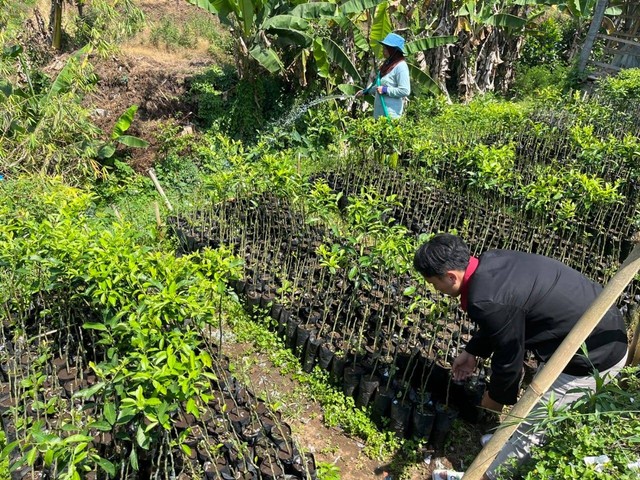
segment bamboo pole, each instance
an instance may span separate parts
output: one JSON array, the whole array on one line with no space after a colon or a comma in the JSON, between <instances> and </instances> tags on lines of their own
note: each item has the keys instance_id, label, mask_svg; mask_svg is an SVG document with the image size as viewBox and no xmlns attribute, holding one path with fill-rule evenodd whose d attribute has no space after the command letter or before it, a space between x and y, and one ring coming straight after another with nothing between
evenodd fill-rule
<instances>
[{"instance_id":1,"label":"bamboo pole","mask_svg":"<svg viewBox=\"0 0 640 480\"><path fill-rule=\"evenodd\" d=\"M173 208L159 182L156 176L155 172L153 168L148 169L148 173L154 184L157 190L163 199L168 209L172 212Z\"/></svg>"},{"instance_id":2,"label":"bamboo pole","mask_svg":"<svg viewBox=\"0 0 640 480\"><path fill-rule=\"evenodd\" d=\"M521 398L514 406L490 440L481 451L463 476L463 480L478 480L482 478L487 469L501 450L506 442L515 431L522 420L526 418L536 403L550 387L607 311L615 302L640 269L640 245L635 237L635 246L618 271L582 316L540 372L536 375L526 391Z\"/></svg>"}]
</instances>

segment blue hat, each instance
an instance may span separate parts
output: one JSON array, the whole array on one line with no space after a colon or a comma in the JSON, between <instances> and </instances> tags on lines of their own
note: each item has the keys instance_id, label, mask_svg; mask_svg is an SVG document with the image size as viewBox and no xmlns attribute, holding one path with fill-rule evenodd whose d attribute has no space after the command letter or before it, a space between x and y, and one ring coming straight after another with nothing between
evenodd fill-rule
<instances>
[{"instance_id":1,"label":"blue hat","mask_svg":"<svg viewBox=\"0 0 640 480\"><path fill-rule=\"evenodd\" d=\"M404 53L406 53L404 49L405 42L404 38L397 34L393 33L389 33L382 41L379 41L379 43L388 47L396 48L400 50Z\"/></svg>"}]
</instances>

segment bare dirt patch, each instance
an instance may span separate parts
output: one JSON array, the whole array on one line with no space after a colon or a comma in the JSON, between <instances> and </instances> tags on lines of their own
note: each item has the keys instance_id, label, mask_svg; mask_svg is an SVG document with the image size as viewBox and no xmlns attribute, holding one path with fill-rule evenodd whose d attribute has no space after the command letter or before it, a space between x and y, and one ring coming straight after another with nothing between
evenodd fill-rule
<instances>
[{"instance_id":1,"label":"bare dirt patch","mask_svg":"<svg viewBox=\"0 0 640 480\"><path fill-rule=\"evenodd\" d=\"M209 43L200 39L193 48L167 48L161 45L155 46L149 42L150 30L154 23L164 18L183 20L199 15L208 15L204 11L183 1L169 0L146 0L139 3L150 26L129 43L122 46L118 54L104 60L96 56L92 60L98 79L96 91L85 99L86 104L94 107L93 121L108 134L120 115L132 105L138 105L139 109L129 132L150 142L150 148L132 150L130 163L138 172L143 172L155 163L158 151L156 139L161 124L172 119L183 125L191 124L192 118L192 105L188 104L186 79L195 75L212 64L230 59L221 58L219 54L214 58L209 53Z\"/></svg>"}]
</instances>

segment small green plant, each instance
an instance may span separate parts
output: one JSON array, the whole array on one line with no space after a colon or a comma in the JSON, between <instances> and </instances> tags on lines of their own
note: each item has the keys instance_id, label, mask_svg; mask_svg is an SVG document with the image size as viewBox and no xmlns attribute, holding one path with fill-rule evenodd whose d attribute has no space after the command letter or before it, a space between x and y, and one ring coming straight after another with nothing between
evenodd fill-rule
<instances>
[{"instance_id":1,"label":"small green plant","mask_svg":"<svg viewBox=\"0 0 640 480\"><path fill-rule=\"evenodd\" d=\"M318 480L340 480L340 468L333 463L325 462L317 462L317 467L316 471Z\"/></svg>"},{"instance_id":2,"label":"small green plant","mask_svg":"<svg viewBox=\"0 0 640 480\"><path fill-rule=\"evenodd\" d=\"M146 141L137 137L126 134L132 123L135 115L138 109L138 105L132 105L118 118L111 132L110 141L102 145L98 150L98 157L104 161L112 158L116 152L116 148L117 144L138 148L146 148L150 144Z\"/></svg>"}]
</instances>

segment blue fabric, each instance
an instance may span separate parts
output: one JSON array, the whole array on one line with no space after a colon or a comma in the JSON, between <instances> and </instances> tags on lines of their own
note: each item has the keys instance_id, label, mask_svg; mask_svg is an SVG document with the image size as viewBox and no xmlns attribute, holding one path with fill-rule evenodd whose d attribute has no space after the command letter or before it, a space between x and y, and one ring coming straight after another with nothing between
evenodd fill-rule
<instances>
[{"instance_id":1,"label":"blue fabric","mask_svg":"<svg viewBox=\"0 0 640 480\"><path fill-rule=\"evenodd\" d=\"M404 100L410 93L410 79L408 66L406 62L402 61L395 66L389 73L380 79L380 84L386 88L387 92L384 96L386 106L390 118L398 118L403 114ZM382 104L380 100L380 95L374 87L369 89L375 94L374 111L374 119L384 115Z\"/></svg>"},{"instance_id":2,"label":"blue fabric","mask_svg":"<svg viewBox=\"0 0 640 480\"><path fill-rule=\"evenodd\" d=\"M383 45L390 47L399 49L405 53L404 49L405 41L403 37L394 33L389 33L383 40L379 42Z\"/></svg>"}]
</instances>

